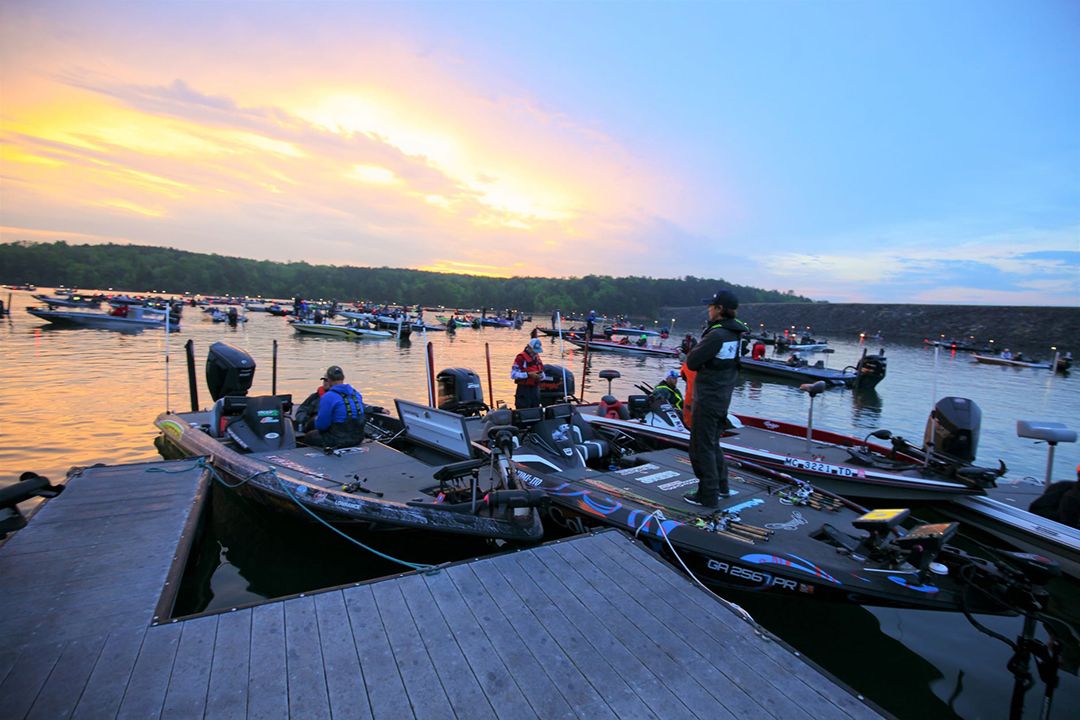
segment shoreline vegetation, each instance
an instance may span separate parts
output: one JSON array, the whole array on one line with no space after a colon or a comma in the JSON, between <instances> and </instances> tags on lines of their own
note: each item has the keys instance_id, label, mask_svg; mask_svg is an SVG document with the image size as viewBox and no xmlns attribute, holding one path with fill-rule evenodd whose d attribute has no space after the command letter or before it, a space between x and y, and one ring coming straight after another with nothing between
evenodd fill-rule
<instances>
[{"instance_id":1,"label":"shoreline vegetation","mask_svg":"<svg viewBox=\"0 0 1080 720\"><path fill-rule=\"evenodd\" d=\"M355 267L262 261L147 246L110 244L24 243L0 244L0 284L31 283L45 287L125 288L150 288L165 294L225 295L276 298L332 298L344 303L364 299L382 303L455 307L516 308L536 312L550 312L556 308L585 314L592 308L601 313L653 317L665 305L692 305L721 287L732 288L744 302L811 302L810 297L737 285L721 280L688 276L676 279L588 275L578 278L517 277L502 278L383 267Z\"/></svg>"}]
</instances>

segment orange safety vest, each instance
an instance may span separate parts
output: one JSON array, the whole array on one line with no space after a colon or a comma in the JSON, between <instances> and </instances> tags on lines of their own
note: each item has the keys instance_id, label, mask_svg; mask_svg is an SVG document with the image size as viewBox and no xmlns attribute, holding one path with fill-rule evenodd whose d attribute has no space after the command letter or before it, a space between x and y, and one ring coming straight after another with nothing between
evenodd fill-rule
<instances>
[{"instance_id":1,"label":"orange safety vest","mask_svg":"<svg viewBox=\"0 0 1080 720\"><path fill-rule=\"evenodd\" d=\"M696 376L696 371L690 370L684 361L681 370L686 383L686 391L683 397L683 405L682 409L683 417L683 424L689 429L691 426L692 413L694 397L694 384Z\"/></svg>"},{"instance_id":2,"label":"orange safety vest","mask_svg":"<svg viewBox=\"0 0 1080 720\"><path fill-rule=\"evenodd\" d=\"M526 373L543 373L543 364L539 357L530 358L528 354L523 351L515 357L514 365ZM524 378L515 379L515 383L520 385L533 386L540 385L540 379Z\"/></svg>"}]
</instances>

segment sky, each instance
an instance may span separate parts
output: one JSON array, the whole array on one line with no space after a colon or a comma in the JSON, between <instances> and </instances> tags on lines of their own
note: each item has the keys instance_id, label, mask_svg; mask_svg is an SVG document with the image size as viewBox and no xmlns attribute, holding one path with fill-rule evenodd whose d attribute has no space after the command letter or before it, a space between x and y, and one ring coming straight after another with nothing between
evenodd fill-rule
<instances>
[{"instance_id":1,"label":"sky","mask_svg":"<svg viewBox=\"0 0 1080 720\"><path fill-rule=\"evenodd\" d=\"M707 277L830 301L1080 306L1080 4L1072 0L653 2L204 2L0 0L0 240L146 244L250 258L341 265L404 267L485 275Z\"/></svg>"}]
</instances>

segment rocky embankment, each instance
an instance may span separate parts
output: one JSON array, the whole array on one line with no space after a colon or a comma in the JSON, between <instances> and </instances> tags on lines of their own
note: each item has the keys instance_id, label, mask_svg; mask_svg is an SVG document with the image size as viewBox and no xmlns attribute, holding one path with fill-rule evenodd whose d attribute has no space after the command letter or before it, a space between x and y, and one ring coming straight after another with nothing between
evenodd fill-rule
<instances>
[{"instance_id":1,"label":"rocky embankment","mask_svg":"<svg viewBox=\"0 0 1080 720\"><path fill-rule=\"evenodd\" d=\"M1016 307L994 306L868 304L785 303L750 303L739 307L739 317L756 331L762 326L769 332L780 332L794 325L801 333L808 325L815 336L856 339L861 332L871 336L878 333L887 341L919 342L927 338L974 338L980 344L993 339L995 347L1012 349L1033 356L1048 356L1050 346L1056 346L1061 352L1072 351L1075 356L1080 350L1080 307ZM700 330L706 318L703 306L664 309L660 317L676 319L676 333Z\"/></svg>"}]
</instances>

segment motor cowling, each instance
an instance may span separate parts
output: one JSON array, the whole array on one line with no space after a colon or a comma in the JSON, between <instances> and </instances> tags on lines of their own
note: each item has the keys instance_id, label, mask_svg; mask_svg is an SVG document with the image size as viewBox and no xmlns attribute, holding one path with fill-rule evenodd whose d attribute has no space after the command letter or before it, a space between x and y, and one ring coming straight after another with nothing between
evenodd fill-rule
<instances>
[{"instance_id":1,"label":"motor cowling","mask_svg":"<svg viewBox=\"0 0 1080 720\"><path fill-rule=\"evenodd\" d=\"M224 342L216 342L209 349L206 366L206 380L211 397L215 400L227 396L245 396L252 385L256 365L253 359L246 351Z\"/></svg>"},{"instance_id":2,"label":"motor cowling","mask_svg":"<svg viewBox=\"0 0 1080 720\"><path fill-rule=\"evenodd\" d=\"M937 452L967 463L975 461L981 425L981 410L976 403L966 398L954 397L946 397L938 401L928 420L923 443L934 448Z\"/></svg>"},{"instance_id":3,"label":"motor cowling","mask_svg":"<svg viewBox=\"0 0 1080 720\"><path fill-rule=\"evenodd\" d=\"M575 381L574 374L570 370L554 364L544 364L544 374L545 379L540 384L540 397L542 407L565 402L567 397L575 395Z\"/></svg>"},{"instance_id":4,"label":"motor cowling","mask_svg":"<svg viewBox=\"0 0 1080 720\"><path fill-rule=\"evenodd\" d=\"M437 389L437 405L439 409L468 416L478 415L487 409L484 399L482 386L479 376L471 370L466 368L449 368L440 371L436 377Z\"/></svg>"}]
</instances>

